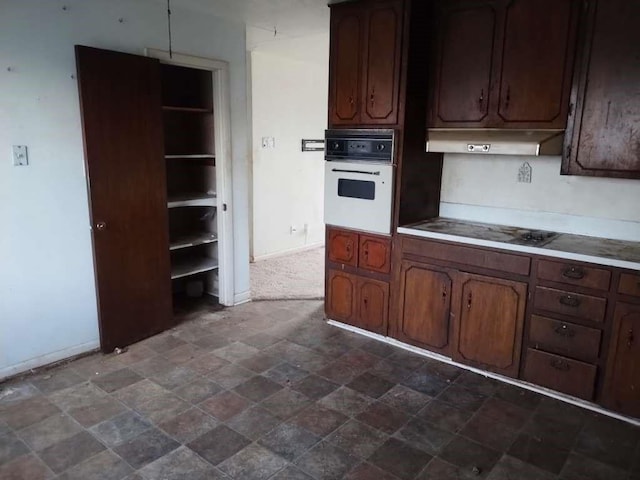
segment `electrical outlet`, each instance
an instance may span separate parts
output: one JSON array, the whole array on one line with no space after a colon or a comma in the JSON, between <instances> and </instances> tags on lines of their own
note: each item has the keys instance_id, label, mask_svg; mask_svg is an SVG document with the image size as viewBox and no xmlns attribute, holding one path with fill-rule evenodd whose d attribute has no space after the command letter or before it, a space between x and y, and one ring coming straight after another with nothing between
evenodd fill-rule
<instances>
[{"instance_id":1,"label":"electrical outlet","mask_svg":"<svg viewBox=\"0 0 640 480\"><path fill-rule=\"evenodd\" d=\"M12 148L12 157L14 166L28 166L28 159L27 146L21 145L14 145Z\"/></svg>"},{"instance_id":2,"label":"electrical outlet","mask_svg":"<svg viewBox=\"0 0 640 480\"><path fill-rule=\"evenodd\" d=\"M518 174L518 182L521 183L531 183L532 179L532 169L531 165L527 162L524 162L519 169Z\"/></svg>"},{"instance_id":3,"label":"electrical outlet","mask_svg":"<svg viewBox=\"0 0 640 480\"><path fill-rule=\"evenodd\" d=\"M290 227L290 234L293 235L298 232L298 230L296 226L292 225Z\"/></svg>"},{"instance_id":4,"label":"electrical outlet","mask_svg":"<svg viewBox=\"0 0 640 480\"><path fill-rule=\"evenodd\" d=\"M275 138L273 137L262 137L262 147L263 149L270 148L275 148Z\"/></svg>"}]
</instances>

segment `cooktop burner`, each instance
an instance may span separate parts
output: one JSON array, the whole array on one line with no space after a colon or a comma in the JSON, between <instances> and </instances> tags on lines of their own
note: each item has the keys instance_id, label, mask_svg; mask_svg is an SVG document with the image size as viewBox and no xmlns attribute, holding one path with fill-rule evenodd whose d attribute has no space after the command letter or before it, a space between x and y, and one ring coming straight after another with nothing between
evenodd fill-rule
<instances>
[{"instance_id":1,"label":"cooktop burner","mask_svg":"<svg viewBox=\"0 0 640 480\"><path fill-rule=\"evenodd\" d=\"M508 243L521 245L536 246L541 246L545 245L550 242L558 236L558 233L554 232L545 231L539 230L529 230L521 233Z\"/></svg>"}]
</instances>

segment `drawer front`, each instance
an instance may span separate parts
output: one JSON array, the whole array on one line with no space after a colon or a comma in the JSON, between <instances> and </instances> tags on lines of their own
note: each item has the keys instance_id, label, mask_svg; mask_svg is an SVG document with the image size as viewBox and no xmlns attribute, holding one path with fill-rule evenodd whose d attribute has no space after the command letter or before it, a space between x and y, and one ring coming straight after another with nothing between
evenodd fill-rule
<instances>
[{"instance_id":1,"label":"drawer front","mask_svg":"<svg viewBox=\"0 0 640 480\"><path fill-rule=\"evenodd\" d=\"M542 260L538 262L537 277L542 280L546 280L561 283L580 286L593 289L607 291L609 290L611 279L611 271L603 269L588 267L568 262L561 262Z\"/></svg>"},{"instance_id":2,"label":"drawer front","mask_svg":"<svg viewBox=\"0 0 640 480\"><path fill-rule=\"evenodd\" d=\"M607 299L544 287L537 287L535 293L535 300L534 304L535 308L567 315L578 318L599 322L604 321Z\"/></svg>"},{"instance_id":3,"label":"drawer front","mask_svg":"<svg viewBox=\"0 0 640 480\"><path fill-rule=\"evenodd\" d=\"M331 229L330 228L328 238L328 257L330 261L356 267L358 260L358 234L353 232Z\"/></svg>"},{"instance_id":4,"label":"drawer front","mask_svg":"<svg viewBox=\"0 0 640 480\"><path fill-rule=\"evenodd\" d=\"M526 364L523 376L523 380L587 400L592 400L594 392L597 368L596 366L568 358L531 349L527 349Z\"/></svg>"},{"instance_id":5,"label":"drawer front","mask_svg":"<svg viewBox=\"0 0 640 480\"><path fill-rule=\"evenodd\" d=\"M531 259L526 256L517 255L457 245L433 242L412 238L404 238L403 243L403 253L407 253L424 257L442 260L504 272L522 275L529 275L530 271Z\"/></svg>"},{"instance_id":6,"label":"drawer front","mask_svg":"<svg viewBox=\"0 0 640 480\"><path fill-rule=\"evenodd\" d=\"M620 282L618 292L621 294L633 296L640 297L640 275L635 275L623 273L620 278Z\"/></svg>"},{"instance_id":7,"label":"drawer front","mask_svg":"<svg viewBox=\"0 0 640 480\"><path fill-rule=\"evenodd\" d=\"M600 349L601 331L599 330L535 315L532 315L530 324L529 337L529 344L536 349L540 349L589 362L597 362Z\"/></svg>"},{"instance_id":8,"label":"drawer front","mask_svg":"<svg viewBox=\"0 0 640 480\"><path fill-rule=\"evenodd\" d=\"M358 267L382 273L389 273L391 265L391 240L387 239L365 235L361 235L359 243L359 254Z\"/></svg>"}]
</instances>

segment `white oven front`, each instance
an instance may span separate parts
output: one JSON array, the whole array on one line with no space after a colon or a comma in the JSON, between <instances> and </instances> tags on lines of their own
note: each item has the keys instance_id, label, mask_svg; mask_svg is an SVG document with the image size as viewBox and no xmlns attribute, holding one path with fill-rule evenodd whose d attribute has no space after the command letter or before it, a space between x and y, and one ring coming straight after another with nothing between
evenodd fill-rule
<instances>
[{"instance_id":1,"label":"white oven front","mask_svg":"<svg viewBox=\"0 0 640 480\"><path fill-rule=\"evenodd\" d=\"M325 224L384 234L391 234L391 224L393 197L394 168L393 164L379 164L368 162L325 161L325 193L324 218Z\"/></svg>"}]
</instances>

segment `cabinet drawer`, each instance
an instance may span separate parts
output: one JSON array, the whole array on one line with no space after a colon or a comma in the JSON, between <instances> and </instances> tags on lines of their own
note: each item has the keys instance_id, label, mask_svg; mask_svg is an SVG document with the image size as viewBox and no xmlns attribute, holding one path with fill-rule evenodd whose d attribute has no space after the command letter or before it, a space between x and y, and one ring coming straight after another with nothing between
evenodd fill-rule
<instances>
[{"instance_id":1,"label":"cabinet drawer","mask_svg":"<svg viewBox=\"0 0 640 480\"><path fill-rule=\"evenodd\" d=\"M574 396L588 400L593 398L597 368L596 366L568 358L531 349L527 349L526 364L523 376L523 380L536 384Z\"/></svg>"},{"instance_id":2,"label":"cabinet drawer","mask_svg":"<svg viewBox=\"0 0 640 480\"><path fill-rule=\"evenodd\" d=\"M531 318L529 334L529 344L533 347L589 362L597 362L600 348L601 331L591 328L534 315Z\"/></svg>"},{"instance_id":3,"label":"cabinet drawer","mask_svg":"<svg viewBox=\"0 0 640 480\"><path fill-rule=\"evenodd\" d=\"M405 238L403 241L403 253L418 255L424 257L448 261L469 266L474 266L493 270L522 275L528 275L530 271L530 266L531 262L530 257L480 249L458 245L451 245L437 242L433 242L411 238Z\"/></svg>"},{"instance_id":4,"label":"cabinet drawer","mask_svg":"<svg viewBox=\"0 0 640 480\"><path fill-rule=\"evenodd\" d=\"M606 299L602 298L544 287L537 287L535 291L535 300L534 304L535 308L567 315L578 318L599 322L603 322L606 311Z\"/></svg>"},{"instance_id":5,"label":"cabinet drawer","mask_svg":"<svg viewBox=\"0 0 640 480\"><path fill-rule=\"evenodd\" d=\"M353 232L333 229L329 229L328 240L328 257L330 261L356 267L358 260L358 234Z\"/></svg>"},{"instance_id":6,"label":"cabinet drawer","mask_svg":"<svg viewBox=\"0 0 640 480\"><path fill-rule=\"evenodd\" d=\"M391 243L390 239L361 235L359 243L359 252L358 267L382 273L389 273L391 262Z\"/></svg>"},{"instance_id":7,"label":"cabinet drawer","mask_svg":"<svg viewBox=\"0 0 640 480\"><path fill-rule=\"evenodd\" d=\"M611 279L611 272L607 270L603 269L588 267L568 262L560 262L541 260L538 264L538 269L537 276L539 279L579 286L599 290L608 291Z\"/></svg>"},{"instance_id":8,"label":"cabinet drawer","mask_svg":"<svg viewBox=\"0 0 640 480\"><path fill-rule=\"evenodd\" d=\"M620 282L619 286L618 291L621 294L633 296L640 297L640 275L635 275L623 273L620 278Z\"/></svg>"}]
</instances>

